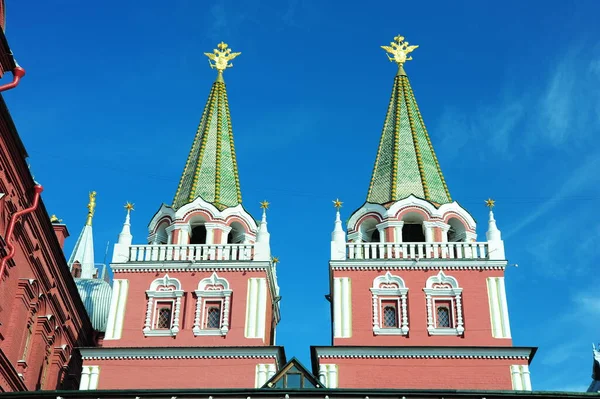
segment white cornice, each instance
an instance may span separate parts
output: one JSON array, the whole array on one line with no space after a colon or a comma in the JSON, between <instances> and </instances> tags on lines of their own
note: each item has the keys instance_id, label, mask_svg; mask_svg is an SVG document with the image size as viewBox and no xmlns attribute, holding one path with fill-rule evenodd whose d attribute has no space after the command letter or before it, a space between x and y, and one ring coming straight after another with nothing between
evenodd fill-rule
<instances>
[{"instance_id":1,"label":"white cornice","mask_svg":"<svg viewBox=\"0 0 600 399\"><path fill-rule=\"evenodd\" d=\"M524 359L529 360L532 352L532 348L515 347L316 347L316 354L319 359L344 358L378 358L382 359L397 358L453 358L476 359Z\"/></svg>"},{"instance_id":2,"label":"white cornice","mask_svg":"<svg viewBox=\"0 0 600 399\"><path fill-rule=\"evenodd\" d=\"M263 271L268 270L270 266L270 262L266 261L237 261L233 262L221 261L216 261L198 262L196 263L184 261L185 262L137 262L139 263L132 262L115 264L111 264L111 268L114 273L133 272L176 272L199 271Z\"/></svg>"},{"instance_id":3,"label":"white cornice","mask_svg":"<svg viewBox=\"0 0 600 399\"><path fill-rule=\"evenodd\" d=\"M158 359L208 359L223 358L230 359L234 358L245 359L275 359L281 364L280 352L278 347L185 347L160 347L154 348L150 347L136 348L79 348L83 360L96 360L107 359L116 360L135 359L139 360Z\"/></svg>"},{"instance_id":4,"label":"white cornice","mask_svg":"<svg viewBox=\"0 0 600 399\"><path fill-rule=\"evenodd\" d=\"M352 260L330 261L330 269L335 270L376 270L380 271L387 270L462 270L504 270L507 265L507 260L473 260L425 259L418 261L407 259L379 259L377 260Z\"/></svg>"}]
</instances>

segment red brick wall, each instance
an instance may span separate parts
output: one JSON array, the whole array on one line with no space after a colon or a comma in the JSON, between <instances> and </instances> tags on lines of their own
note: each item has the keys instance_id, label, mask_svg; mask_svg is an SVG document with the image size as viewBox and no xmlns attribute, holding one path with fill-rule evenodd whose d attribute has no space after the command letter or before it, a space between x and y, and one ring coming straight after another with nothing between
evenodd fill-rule
<instances>
[{"instance_id":1,"label":"red brick wall","mask_svg":"<svg viewBox=\"0 0 600 399\"><path fill-rule=\"evenodd\" d=\"M70 274L63 254L42 201L37 209L33 214L24 215L17 225L11 241L16 249L15 257L10 260L4 274L0 279L0 349L2 356L0 375L9 376L0 379L0 390L10 391L27 389L31 391L40 387L45 389L68 388L70 383L62 384L66 377L80 367L76 357L70 358L74 346L93 346L91 325ZM0 235L5 238L9 219L17 211L29 207L32 201L34 183L25 160L27 156L4 103L0 96L0 192L7 194L0 204L3 208L0 213L4 218ZM28 323L32 322L33 332L26 358L22 360ZM41 377L47 358L48 368L44 382ZM11 379L20 372L25 379Z\"/></svg>"},{"instance_id":2,"label":"red brick wall","mask_svg":"<svg viewBox=\"0 0 600 399\"><path fill-rule=\"evenodd\" d=\"M180 325L180 331L176 337L145 337L143 331L148 301L146 292L154 280L164 276L165 272L157 273L115 273L115 279L129 279L129 288L122 334L119 340L103 340L103 346L108 347L173 346L260 346L271 345L271 296L267 296L267 314L265 320L265 340L252 338L245 338L245 328L248 278L266 278L266 272L217 272L219 277L227 279L232 290L229 320L229 330L226 336L194 336L192 331L197 301L194 292L197 288L200 281L211 276L212 272L178 272L168 273L170 278L177 278L181 283L184 294L181 302Z\"/></svg>"},{"instance_id":3,"label":"red brick wall","mask_svg":"<svg viewBox=\"0 0 600 399\"><path fill-rule=\"evenodd\" d=\"M464 329L464 336L429 336L427 329L427 317L426 298L423 289L428 278L438 274L439 270L404 270L390 271L394 275L400 276L404 281L408 290L408 312L409 332L408 336L377 336L373 334L372 321L373 316L371 288L375 277L385 274L385 271L342 271L334 270L333 277L350 277L352 290L352 336L348 338L334 338L333 345L392 346L408 345L415 346L512 346L512 339L496 339L492 337L489 305L487 291L486 278L503 276L503 270L462 270L458 271L452 270L444 271L447 275L455 277L463 290L462 294Z\"/></svg>"},{"instance_id":4,"label":"red brick wall","mask_svg":"<svg viewBox=\"0 0 600 399\"><path fill-rule=\"evenodd\" d=\"M510 365L527 365L527 360L505 359L359 359L321 359L322 364L338 364L338 388L377 388L420 389L459 389L512 390Z\"/></svg>"},{"instance_id":5,"label":"red brick wall","mask_svg":"<svg viewBox=\"0 0 600 399\"><path fill-rule=\"evenodd\" d=\"M255 388L255 373L256 365L260 363L266 364L274 363L274 359L157 359L155 360L85 360L85 366L100 366L98 389L130 389L134 387L138 389L162 389L170 387L184 388ZM127 377L123 378L125 373Z\"/></svg>"}]
</instances>

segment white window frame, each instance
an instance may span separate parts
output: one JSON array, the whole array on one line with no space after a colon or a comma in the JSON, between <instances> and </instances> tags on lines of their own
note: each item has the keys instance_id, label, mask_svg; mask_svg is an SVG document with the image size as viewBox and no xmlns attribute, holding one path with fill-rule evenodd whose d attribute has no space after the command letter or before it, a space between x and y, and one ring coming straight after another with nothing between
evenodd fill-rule
<instances>
[{"instance_id":1,"label":"white window frame","mask_svg":"<svg viewBox=\"0 0 600 399\"><path fill-rule=\"evenodd\" d=\"M195 292L197 298L194 325L192 330L195 336L213 335L218 335L225 336L229 330L229 319L231 303L231 298L232 290L230 289L229 282L224 278L218 276L215 271L211 276L200 281L198 288ZM206 328L206 302L215 302L221 300L221 313L220 328Z\"/></svg>"},{"instance_id":2,"label":"white window frame","mask_svg":"<svg viewBox=\"0 0 600 399\"><path fill-rule=\"evenodd\" d=\"M146 291L148 299L145 323L143 331L145 336L176 336L180 329L180 321L179 316L181 309L181 301L184 291L182 290L180 281L175 278L170 278L167 273L165 276L157 279L152 282L149 290ZM173 310L170 329L154 329L157 309L156 302L168 302L170 298L173 302Z\"/></svg>"},{"instance_id":3,"label":"white window frame","mask_svg":"<svg viewBox=\"0 0 600 399\"><path fill-rule=\"evenodd\" d=\"M456 278L447 275L441 270L437 275L429 277L426 282L426 287L423 289L426 295L427 313L427 328L430 335L453 335L460 336L465 332L462 311L462 290L459 286ZM436 301L450 301L450 315L452 318L452 324L451 328L445 327L437 327L437 312L435 304Z\"/></svg>"},{"instance_id":4,"label":"white window frame","mask_svg":"<svg viewBox=\"0 0 600 399\"><path fill-rule=\"evenodd\" d=\"M161 304L170 303L171 305L171 311L170 324L171 324L170 328L172 328L174 319L175 300L160 300L160 299L154 301L154 307L152 323L152 328L156 330L158 330L157 325L158 320L157 320L159 315L158 312L159 303Z\"/></svg>"},{"instance_id":5,"label":"white window frame","mask_svg":"<svg viewBox=\"0 0 600 399\"><path fill-rule=\"evenodd\" d=\"M372 288L370 289L372 293L373 319L373 331L375 335L407 335L409 331L407 308L407 295L408 291L402 278L398 276L393 275L388 271L385 275L379 276L374 279ZM384 327L383 322L383 316L382 301L394 301L398 302L397 315L398 328L394 328ZM385 287L385 285L395 285L398 287Z\"/></svg>"}]
</instances>

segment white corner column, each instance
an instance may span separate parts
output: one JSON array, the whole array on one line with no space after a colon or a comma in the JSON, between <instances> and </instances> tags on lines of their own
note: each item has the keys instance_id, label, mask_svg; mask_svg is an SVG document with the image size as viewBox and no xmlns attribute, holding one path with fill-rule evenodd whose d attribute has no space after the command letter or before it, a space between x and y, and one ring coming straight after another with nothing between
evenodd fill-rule
<instances>
[{"instance_id":1,"label":"white corner column","mask_svg":"<svg viewBox=\"0 0 600 399\"><path fill-rule=\"evenodd\" d=\"M96 390L98 386L99 379L100 367L98 366L83 366L82 370L80 383L79 390Z\"/></svg>"},{"instance_id":2,"label":"white corner column","mask_svg":"<svg viewBox=\"0 0 600 399\"><path fill-rule=\"evenodd\" d=\"M338 364L320 364L319 369L319 381L327 388L338 388Z\"/></svg>"},{"instance_id":3,"label":"white corner column","mask_svg":"<svg viewBox=\"0 0 600 399\"><path fill-rule=\"evenodd\" d=\"M113 282L113 288L109 313L105 335L105 340L116 339L120 339L122 334L124 318L125 316L125 308L127 300L129 281L126 279L115 279Z\"/></svg>"},{"instance_id":4,"label":"white corner column","mask_svg":"<svg viewBox=\"0 0 600 399\"><path fill-rule=\"evenodd\" d=\"M266 320L267 290L266 278L250 278L248 281L247 302L245 328L245 338L260 338L264 340L265 336Z\"/></svg>"},{"instance_id":5,"label":"white corner column","mask_svg":"<svg viewBox=\"0 0 600 399\"><path fill-rule=\"evenodd\" d=\"M492 336L495 338L511 338L510 328L504 281L504 277L489 277L486 279L490 313L492 331Z\"/></svg>"},{"instance_id":6,"label":"white corner column","mask_svg":"<svg viewBox=\"0 0 600 399\"><path fill-rule=\"evenodd\" d=\"M256 369L255 388L262 388L266 383L268 381L274 376L276 372L276 368L275 364L257 364Z\"/></svg>"},{"instance_id":7,"label":"white corner column","mask_svg":"<svg viewBox=\"0 0 600 399\"><path fill-rule=\"evenodd\" d=\"M511 365L510 367L512 386L513 390L524 391L531 391L532 389L530 378L530 374L528 365Z\"/></svg>"},{"instance_id":8,"label":"white corner column","mask_svg":"<svg viewBox=\"0 0 600 399\"><path fill-rule=\"evenodd\" d=\"M349 338L352 334L352 317L351 294L351 279L348 277L336 277L333 282L334 306L334 338Z\"/></svg>"}]
</instances>

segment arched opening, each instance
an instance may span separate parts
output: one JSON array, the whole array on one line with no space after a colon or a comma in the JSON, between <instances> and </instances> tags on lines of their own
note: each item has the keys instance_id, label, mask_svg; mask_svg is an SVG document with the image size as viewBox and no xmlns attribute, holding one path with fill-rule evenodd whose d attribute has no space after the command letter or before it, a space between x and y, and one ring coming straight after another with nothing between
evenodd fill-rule
<instances>
[{"instance_id":1,"label":"arched opening","mask_svg":"<svg viewBox=\"0 0 600 399\"><path fill-rule=\"evenodd\" d=\"M242 224L238 222L232 222L230 225L231 229L227 236L227 244L239 244L244 243L245 239L245 234L246 232Z\"/></svg>"},{"instance_id":2,"label":"arched opening","mask_svg":"<svg viewBox=\"0 0 600 399\"><path fill-rule=\"evenodd\" d=\"M164 222L159 225L156 231L156 235L155 242L157 244L167 244L168 242L168 235L166 229L167 228L169 224L168 222Z\"/></svg>"},{"instance_id":3,"label":"arched opening","mask_svg":"<svg viewBox=\"0 0 600 399\"><path fill-rule=\"evenodd\" d=\"M190 239L190 244L206 244L207 235L207 231L205 226L202 224L196 226L192 228L192 231Z\"/></svg>"},{"instance_id":4,"label":"arched opening","mask_svg":"<svg viewBox=\"0 0 600 399\"><path fill-rule=\"evenodd\" d=\"M360 224L360 229L362 240L362 242L370 242L374 243L376 242L380 242L381 237L379 232L377 228L378 221L374 218L369 218L365 220Z\"/></svg>"},{"instance_id":5,"label":"arched opening","mask_svg":"<svg viewBox=\"0 0 600 399\"><path fill-rule=\"evenodd\" d=\"M455 218L451 218L447 221L450 226L448 233L448 242L466 242L466 229L463 223L459 219Z\"/></svg>"},{"instance_id":6,"label":"arched opening","mask_svg":"<svg viewBox=\"0 0 600 399\"><path fill-rule=\"evenodd\" d=\"M402 220L404 223L402 229L402 242L426 242L425 238L423 222L424 220L423 216L419 213L415 212L411 212L403 216Z\"/></svg>"}]
</instances>

